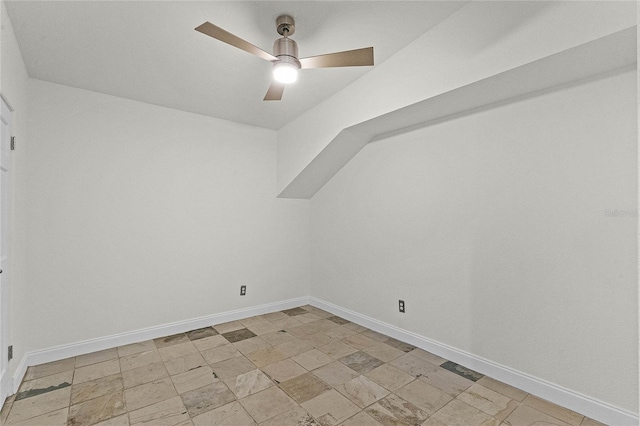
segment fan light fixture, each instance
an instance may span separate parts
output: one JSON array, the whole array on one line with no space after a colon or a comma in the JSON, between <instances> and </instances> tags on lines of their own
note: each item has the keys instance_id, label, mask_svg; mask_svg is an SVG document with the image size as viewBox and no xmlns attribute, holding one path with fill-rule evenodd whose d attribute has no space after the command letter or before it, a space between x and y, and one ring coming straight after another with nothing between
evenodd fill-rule
<instances>
[{"instance_id":1,"label":"fan light fixture","mask_svg":"<svg viewBox=\"0 0 640 426\"><path fill-rule=\"evenodd\" d=\"M291 63L283 62L279 62L274 65L273 70L273 76L276 81L286 84L293 83L297 80L298 74L298 67Z\"/></svg>"}]
</instances>

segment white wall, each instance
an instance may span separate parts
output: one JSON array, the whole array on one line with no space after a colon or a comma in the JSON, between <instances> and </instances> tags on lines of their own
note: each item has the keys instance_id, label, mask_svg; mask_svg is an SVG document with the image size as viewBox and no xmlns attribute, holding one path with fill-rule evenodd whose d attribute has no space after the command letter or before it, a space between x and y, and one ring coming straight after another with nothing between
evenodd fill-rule
<instances>
[{"instance_id":1,"label":"white wall","mask_svg":"<svg viewBox=\"0 0 640 426\"><path fill-rule=\"evenodd\" d=\"M309 202L274 199L276 149L275 132L31 79L29 87L29 130L30 144L27 187L29 202L23 214L27 217L30 279L29 296L21 326L30 332L25 342L26 350L35 350L307 295L309 268ZM248 296L239 297L240 284L248 285Z\"/></svg>"},{"instance_id":2,"label":"white wall","mask_svg":"<svg viewBox=\"0 0 640 426\"><path fill-rule=\"evenodd\" d=\"M632 412L638 412L637 235L636 231L637 181L636 72L629 72L369 144L312 198L311 295ZM407 314L397 313L397 299L406 300ZM609 218L605 212L618 209L631 215Z\"/></svg>"},{"instance_id":3,"label":"white wall","mask_svg":"<svg viewBox=\"0 0 640 426\"><path fill-rule=\"evenodd\" d=\"M27 87L29 78L17 43L11 22L8 17L4 0L0 7L1 28L0 33L1 67L0 93L14 110L12 114L12 132L16 136L18 147L11 155L11 208L9 212L9 238L10 242L9 267L3 271L3 284L9 289L9 336L8 343L14 345L14 359L9 365L9 374L13 374L25 351L23 342L30 331L21 327L18 315L26 315L30 305L29 295L25 291L28 286L27 277L26 232L27 226L25 217L17 212L23 212L28 199L25 192L26 171L26 158L28 147L27 122ZM5 349L1 348L2 356L6 354Z\"/></svg>"}]
</instances>

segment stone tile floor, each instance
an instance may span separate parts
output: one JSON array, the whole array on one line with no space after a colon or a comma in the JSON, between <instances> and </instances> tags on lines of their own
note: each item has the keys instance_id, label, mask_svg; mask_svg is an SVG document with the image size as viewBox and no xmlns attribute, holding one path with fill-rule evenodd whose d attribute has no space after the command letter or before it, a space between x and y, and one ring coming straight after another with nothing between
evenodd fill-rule
<instances>
[{"instance_id":1,"label":"stone tile floor","mask_svg":"<svg viewBox=\"0 0 640 426\"><path fill-rule=\"evenodd\" d=\"M405 343L393 339L310 306L291 309L71 358L29 368L17 394L7 400L0 414L0 424L49 426L64 425L82 426L161 425L199 426L204 425L346 425L511 426L530 425L591 426L599 423Z\"/></svg>"}]
</instances>

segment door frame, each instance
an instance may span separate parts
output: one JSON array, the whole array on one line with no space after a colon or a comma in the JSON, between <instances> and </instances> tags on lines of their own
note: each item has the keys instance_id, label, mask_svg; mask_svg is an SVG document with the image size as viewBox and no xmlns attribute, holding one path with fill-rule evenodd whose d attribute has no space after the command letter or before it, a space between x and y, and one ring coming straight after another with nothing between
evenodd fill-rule
<instances>
[{"instance_id":1,"label":"door frame","mask_svg":"<svg viewBox=\"0 0 640 426\"><path fill-rule=\"evenodd\" d=\"M10 207L9 192L10 153L12 132L12 109L2 96L0 96L0 124L2 128L0 134L0 262L0 268L6 270L8 266L8 216ZM13 386L12 379L9 374L7 350L8 346L9 316L9 307L8 274L4 271L0 271L0 400L3 404L6 397L13 393Z\"/></svg>"}]
</instances>

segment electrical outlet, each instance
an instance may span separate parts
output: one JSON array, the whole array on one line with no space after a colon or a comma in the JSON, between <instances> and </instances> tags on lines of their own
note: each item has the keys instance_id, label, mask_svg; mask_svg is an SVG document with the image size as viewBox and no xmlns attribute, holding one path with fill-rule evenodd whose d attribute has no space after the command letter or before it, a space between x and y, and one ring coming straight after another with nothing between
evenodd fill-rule
<instances>
[{"instance_id":1,"label":"electrical outlet","mask_svg":"<svg viewBox=\"0 0 640 426\"><path fill-rule=\"evenodd\" d=\"M404 313L405 313L405 302L403 300L399 300L399 312Z\"/></svg>"},{"instance_id":2,"label":"electrical outlet","mask_svg":"<svg viewBox=\"0 0 640 426\"><path fill-rule=\"evenodd\" d=\"M12 345L8 347L8 361L11 361L13 357L13 347Z\"/></svg>"},{"instance_id":3,"label":"electrical outlet","mask_svg":"<svg viewBox=\"0 0 640 426\"><path fill-rule=\"evenodd\" d=\"M240 295L243 296L247 295L246 294L246 285L241 285L240 291Z\"/></svg>"}]
</instances>

